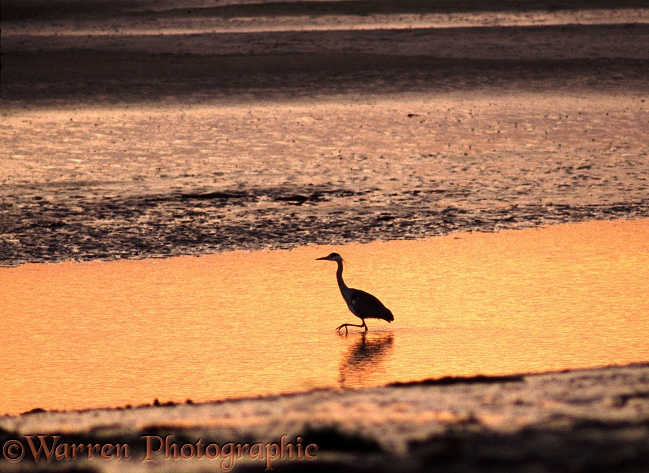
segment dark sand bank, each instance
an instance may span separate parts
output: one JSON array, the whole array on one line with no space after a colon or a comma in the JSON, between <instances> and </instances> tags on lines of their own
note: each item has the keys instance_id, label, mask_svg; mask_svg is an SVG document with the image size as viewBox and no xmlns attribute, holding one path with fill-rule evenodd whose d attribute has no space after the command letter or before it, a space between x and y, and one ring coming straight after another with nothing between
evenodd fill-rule
<instances>
[{"instance_id":1,"label":"dark sand bank","mask_svg":"<svg viewBox=\"0 0 649 473\"><path fill-rule=\"evenodd\" d=\"M286 396L236 400L204 404L172 404L122 409L69 412L37 412L11 417L0 417L0 443L16 439L27 445L25 436L58 434L62 443L129 444L131 460L118 459L106 460L31 461L29 449L22 462L12 463L0 459L3 471L110 471L120 462L131 471L165 471L170 467L191 471L218 471L221 459L165 459L163 452L153 455L155 461L141 462L146 455L145 435L170 438L179 447L186 443L236 443L279 442L283 435L288 442L318 445L316 460L271 461L274 471L420 472L425 471L461 472L482 471L552 472L565 471L646 472L649 464L649 366L641 364L627 366L534 375L457 380L453 382L428 382L406 386L344 391L323 390ZM236 460L234 471L263 471L265 460Z\"/></svg>"},{"instance_id":2,"label":"dark sand bank","mask_svg":"<svg viewBox=\"0 0 649 473\"><path fill-rule=\"evenodd\" d=\"M8 20L17 20L82 15L97 15L97 6L110 12L110 16L148 14L153 13L177 17L200 16L237 17L262 16L267 17L280 16L355 15L388 14L421 14L433 12L450 13L504 11L518 12L599 9L645 8L647 3L641 0L621 0L613 3L603 0L572 0L567 5L548 0L530 0L523 2L507 0L471 0L459 2L452 0L404 0L398 1L382 0L328 1L311 0L223 2L203 0L189 0L182 2L182 7L177 6L179 2L143 0L97 0L93 1L75 0L4 0L3 5L3 17Z\"/></svg>"},{"instance_id":3,"label":"dark sand bank","mask_svg":"<svg viewBox=\"0 0 649 473\"><path fill-rule=\"evenodd\" d=\"M21 20L78 15L91 16L98 16L97 6L110 11L112 15L134 15L153 12L180 17L195 15L201 15L225 17L256 16L306 16L339 14L356 15L387 14L420 14L432 12L453 13L503 11L519 12L597 9L643 8L647 6L643 0L621 0L614 3L603 0L572 0L567 5L546 0L530 0L523 2L515 2L504 0L468 0L460 2L449 0L406 0L396 1L386 0L320 1L259 1L223 2L203 0L185 0L180 8L177 1L125 0L5 0L3 4L3 13L6 20Z\"/></svg>"}]
</instances>

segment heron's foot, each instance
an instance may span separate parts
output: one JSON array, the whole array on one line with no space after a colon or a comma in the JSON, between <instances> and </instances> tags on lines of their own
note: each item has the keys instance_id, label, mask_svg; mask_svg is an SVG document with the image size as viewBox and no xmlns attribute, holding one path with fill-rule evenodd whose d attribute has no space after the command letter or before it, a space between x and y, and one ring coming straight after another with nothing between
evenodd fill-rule
<instances>
[{"instance_id":1,"label":"heron's foot","mask_svg":"<svg viewBox=\"0 0 649 473\"><path fill-rule=\"evenodd\" d=\"M348 332L348 327L354 327L365 328L365 332L369 331L368 330L368 328L364 321L363 320L363 324L358 325L356 324L352 324L348 323L340 325L336 330L339 331L344 327L346 331L347 334Z\"/></svg>"}]
</instances>

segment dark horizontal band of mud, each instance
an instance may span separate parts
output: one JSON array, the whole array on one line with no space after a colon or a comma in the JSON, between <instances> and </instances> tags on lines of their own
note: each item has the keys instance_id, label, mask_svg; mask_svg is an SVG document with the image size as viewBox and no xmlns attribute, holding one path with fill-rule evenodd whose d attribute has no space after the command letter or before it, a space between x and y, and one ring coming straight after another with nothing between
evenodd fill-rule
<instances>
[{"instance_id":1,"label":"dark horizontal band of mud","mask_svg":"<svg viewBox=\"0 0 649 473\"><path fill-rule=\"evenodd\" d=\"M439 378L432 378L419 381L397 382L388 384L388 386L395 387L437 386L447 386L469 384L495 384L515 382L523 382L525 378L521 375L487 376L483 375L477 375L475 376L447 376Z\"/></svg>"},{"instance_id":2,"label":"dark horizontal band of mud","mask_svg":"<svg viewBox=\"0 0 649 473\"><path fill-rule=\"evenodd\" d=\"M572 0L568 6L552 0L530 0L523 2L514 2L506 0L470 0L459 2L455 0L401 0L397 2L380 0L353 0L331 1L273 1L245 4L237 4L214 6L198 6L181 8L169 6L161 13L176 18L186 18L205 16L226 18L263 16L268 17L280 16L357 15L386 14L408 14L500 11L530 12L535 11L556 11L568 8L572 10L588 9L639 8L646 6L643 0L618 0L614 3L606 0ZM99 9L96 2L79 0L4 0L3 16L8 20L18 20L86 16L90 15L95 17L109 14L113 16L139 15L146 14L153 6L161 14L159 5L150 0L103 0Z\"/></svg>"},{"instance_id":3,"label":"dark horizontal band of mud","mask_svg":"<svg viewBox=\"0 0 649 473\"><path fill-rule=\"evenodd\" d=\"M240 57L157 55L135 53L81 52L58 52L45 55L37 52L9 53L3 59L7 72L3 72L2 98L6 105L24 103L43 106L111 104L148 102L175 103L200 103L206 101L233 101L278 100L336 96L354 96L358 94L424 93L432 91L436 93L486 89L544 91L568 91L586 87L591 90L619 91L648 89L646 78L649 74L649 61L628 59L538 60L522 61L500 60L466 60L350 54L332 54Z\"/></svg>"},{"instance_id":4,"label":"dark horizontal band of mud","mask_svg":"<svg viewBox=\"0 0 649 473\"><path fill-rule=\"evenodd\" d=\"M649 35L649 25L568 25L386 30L368 31L299 31L184 35L46 36L14 35L3 39L2 99L6 105L55 106L160 102L167 104L187 104L217 101L293 100L362 94L417 93L487 90L571 91L588 89L623 92L631 90L646 91L649 66L645 50L640 47Z\"/></svg>"},{"instance_id":5,"label":"dark horizontal band of mud","mask_svg":"<svg viewBox=\"0 0 649 473\"><path fill-rule=\"evenodd\" d=\"M461 231L492 231L578 221L649 217L649 199L595 204L517 204L515 198L506 205L489 208L472 205L458 207L434 204L440 197L434 192L417 192L389 198L386 206L370 207L362 205L372 191L353 191L345 189L314 189L299 194L279 189L240 191L93 199L80 196L56 200L24 196L0 204L0 209L5 214L0 245L0 265L11 266L27 263L127 259L204 254L235 250L288 249L307 244L337 244L421 238Z\"/></svg>"}]
</instances>

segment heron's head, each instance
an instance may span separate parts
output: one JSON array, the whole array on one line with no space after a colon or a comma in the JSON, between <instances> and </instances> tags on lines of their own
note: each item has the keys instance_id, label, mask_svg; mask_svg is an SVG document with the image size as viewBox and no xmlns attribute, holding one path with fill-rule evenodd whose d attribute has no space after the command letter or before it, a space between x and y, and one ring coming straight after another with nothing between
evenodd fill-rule
<instances>
[{"instance_id":1,"label":"heron's head","mask_svg":"<svg viewBox=\"0 0 649 473\"><path fill-rule=\"evenodd\" d=\"M341 258L340 254L333 252L335 253L330 253L328 256L324 257L317 258L316 260L324 260L340 262L343 261L342 256Z\"/></svg>"}]
</instances>

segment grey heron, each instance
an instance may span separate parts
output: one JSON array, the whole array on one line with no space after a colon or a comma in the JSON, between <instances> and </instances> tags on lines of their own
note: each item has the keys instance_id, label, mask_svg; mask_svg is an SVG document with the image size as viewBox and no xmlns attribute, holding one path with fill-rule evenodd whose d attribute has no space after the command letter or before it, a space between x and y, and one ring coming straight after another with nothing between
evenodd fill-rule
<instances>
[{"instance_id":1,"label":"grey heron","mask_svg":"<svg viewBox=\"0 0 649 473\"><path fill-rule=\"evenodd\" d=\"M337 269L336 276L340 291L350 311L362 320L362 324L358 325L354 324L343 324L336 328L338 332L344 327L348 334L348 326L364 328L367 333L368 328L365 322L365 318L374 318L386 320L391 323L394 319L392 312L381 303L378 298L364 291L347 287L342 277L343 269L343 258L337 253L332 253L325 257L317 258L316 260L336 261L337 265Z\"/></svg>"}]
</instances>

